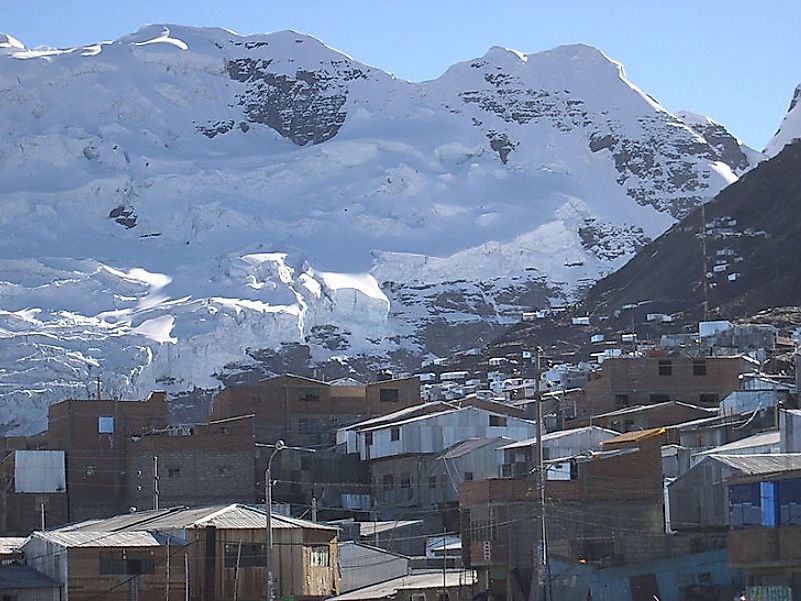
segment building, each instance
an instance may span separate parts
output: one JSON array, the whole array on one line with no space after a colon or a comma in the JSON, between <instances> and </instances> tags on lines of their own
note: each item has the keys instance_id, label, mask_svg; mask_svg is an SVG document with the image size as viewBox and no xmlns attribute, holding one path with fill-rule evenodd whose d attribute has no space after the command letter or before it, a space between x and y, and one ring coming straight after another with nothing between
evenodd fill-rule
<instances>
[{"instance_id":1,"label":"building","mask_svg":"<svg viewBox=\"0 0 801 601\"><path fill-rule=\"evenodd\" d=\"M745 570L747 577L747 593L749 599L797 599L801 593L801 454L781 454L762 456L755 455L732 458L741 473L726 480L730 501L728 546L730 566Z\"/></svg>"},{"instance_id":2,"label":"building","mask_svg":"<svg viewBox=\"0 0 801 601\"><path fill-rule=\"evenodd\" d=\"M567 430L562 430L546 434L542 436L543 458L547 461L563 458L569 458L600 450L602 442L616 437L620 433L596 426L589 426ZM499 448L501 464L501 477L526 477L535 468L537 455L537 438L530 438L525 440L508 444ZM552 463L547 473L548 479L570 479L570 461L563 466Z\"/></svg>"},{"instance_id":3,"label":"building","mask_svg":"<svg viewBox=\"0 0 801 601\"><path fill-rule=\"evenodd\" d=\"M197 508L177 508L133 513L75 524L53 532L35 533L24 547L27 563L69 588L69 599L117 599L105 591L120 591L119 599L127 601L134 592L141 601L165 599L168 573L170 599L184 600L187 582L191 601L222 601L236 596L241 601L263 601L266 587L265 511L257 506L234 505ZM273 541L273 567L277 598L291 597L303 601L318 601L338 593L338 549L336 528L273 513L272 519ZM55 562L55 556L64 558Z\"/></svg>"},{"instance_id":4,"label":"building","mask_svg":"<svg viewBox=\"0 0 801 601\"><path fill-rule=\"evenodd\" d=\"M0 531L9 534L26 534L35 529L50 526L62 524L67 521L67 499L65 453L59 450L15 450L6 455L2 465L2 478L0 492Z\"/></svg>"},{"instance_id":5,"label":"building","mask_svg":"<svg viewBox=\"0 0 801 601\"><path fill-rule=\"evenodd\" d=\"M589 424L611 429L622 433L637 430L641 430L664 426L668 426L709 417L717 416L717 409L701 407L684 402L671 400L652 404L628 406L616 410L572 421L568 424L572 427Z\"/></svg>"},{"instance_id":6,"label":"building","mask_svg":"<svg viewBox=\"0 0 801 601\"><path fill-rule=\"evenodd\" d=\"M369 417L383 415L408 407L421 404L419 381L417 377L391 379L365 384L347 380L337 383L325 382L293 375L282 375L262 380L253 385L237 385L226 388L214 398L210 420L218 420L251 414L255 416L257 441L272 442L280 438L291 444L311 446L335 443L336 429Z\"/></svg>"},{"instance_id":7,"label":"building","mask_svg":"<svg viewBox=\"0 0 801 601\"><path fill-rule=\"evenodd\" d=\"M740 375L752 371L756 365L754 361L743 356L721 357L693 357L682 354L663 354L640 357L611 358L603 361L599 372L592 374L586 386L586 404L580 408L581 416L595 415L634 405L652 404L672 400L707 407L716 407L722 398L740 387Z\"/></svg>"},{"instance_id":8,"label":"building","mask_svg":"<svg viewBox=\"0 0 801 601\"><path fill-rule=\"evenodd\" d=\"M95 400L66 400L49 407L47 443L49 449L65 451L68 500L68 519L74 521L111 515L128 510L127 467L127 456L129 444L133 437L168 426L168 408L165 392L155 392L145 401Z\"/></svg>"},{"instance_id":9,"label":"building","mask_svg":"<svg viewBox=\"0 0 801 601\"><path fill-rule=\"evenodd\" d=\"M601 451L558 459L557 464L570 464L569 479L546 480L546 516L549 554L577 563L591 563L599 566L620 565L670 556L679 552L675 541L665 534L661 461L661 446L670 440L670 433L663 428L620 435L601 441ZM461 526L463 557L466 566L477 569L482 583L486 581L489 594L496 599L526 599L532 577L533 551L537 547L539 510L536 481L530 477L467 482L460 489Z\"/></svg>"},{"instance_id":10,"label":"building","mask_svg":"<svg viewBox=\"0 0 801 601\"><path fill-rule=\"evenodd\" d=\"M155 508L157 488L159 507L167 507L182 505L198 506L236 502L254 503L264 499L263 477L259 462L259 454L255 445L255 417L251 415L187 426L171 427L132 437L127 446L127 497L129 506L139 510ZM158 476L157 485L154 476Z\"/></svg>"},{"instance_id":11,"label":"building","mask_svg":"<svg viewBox=\"0 0 801 601\"><path fill-rule=\"evenodd\" d=\"M105 601L127 601L133 597L143 601L161 599L176 601L183 599L185 584L184 556L186 546L175 543L168 545L169 537L140 530L131 530L124 532L100 532L96 531L62 532L56 531L34 532L22 546L27 566L57 583L59 594L50 598L83 601L101 598ZM169 571L167 565L175 567Z\"/></svg>"}]
</instances>

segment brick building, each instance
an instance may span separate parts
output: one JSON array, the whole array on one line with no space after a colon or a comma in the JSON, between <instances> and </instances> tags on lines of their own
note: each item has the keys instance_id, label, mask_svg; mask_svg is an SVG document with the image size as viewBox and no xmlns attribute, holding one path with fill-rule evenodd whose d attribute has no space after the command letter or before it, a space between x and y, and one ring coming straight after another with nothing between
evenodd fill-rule
<instances>
[{"instance_id":1,"label":"brick building","mask_svg":"<svg viewBox=\"0 0 801 601\"><path fill-rule=\"evenodd\" d=\"M665 534L664 525L661 459L661 446L670 440L671 432L660 428L641 432L625 434L602 442L602 451L589 455L558 459L560 463L573 462L569 480L546 480L546 514L549 553L574 562L588 562L600 565L616 565L668 556L678 552L677 543ZM460 501L463 559L467 566L477 569L489 584L489 593L496 599L527 599L537 535L538 511L536 481L530 478L515 478L465 482L460 489Z\"/></svg>"},{"instance_id":2,"label":"brick building","mask_svg":"<svg viewBox=\"0 0 801 601\"><path fill-rule=\"evenodd\" d=\"M705 407L716 407L723 398L740 386L740 375L754 370L756 362L744 356L720 357L692 357L681 354L667 354L661 353L643 357L610 358L604 361L599 372L592 374L586 385L586 399L583 405L577 408L577 416L582 417L605 413L633 405L653 404L673 400Z\"/></svg>"},{"instance_id":3,"label":"brick building","mask_svg":"<svg viewBox=\"0 0 801 601\"><path fill-rule=\"evenodd\" d=\"M128 509L127 488L127 455L131 437L168 426L168 409L165 392L155 392L145 401L97 400L67 400L50 406L48 416L47 448L64 450L66 454L67 488L69 502L68 517L72 521L115 514Z\"/></svg>"},{"instance_id":4,"label":"brick building","mask_svg":"<svg viewBox=\"0 0 801 601\"><path fill-rule=\"evenodd\" d=\"M135 437L128 443L127 484L129 505L141 509L154 509L154 457L158 458L158 477L159 505L164 508L184 504L193 506L235 502L255 502L264 498L263 483L259 470L259 454L255 446L254 416L250 415L188 426L174 427Z\"/></svg>"},{"instance_id":5,"label":"brick building","mask_svg":"<svg viewBox=\"0 0 801 601\"><path fill-rule=\"evenodd\" d=\"M218 420L241 415L254 414L256 421L256 434L259 441L271 442L280 438L291 444L308 445L333 444L338 428L369 417L382 415L422 403L419 382L417 377L385 380L366 384L356 384L350 381L330 383L293 375L283 375L262 380L252 385L237 385L226 388L214 398L210 420Z\"/></svg>"}]
</instances>

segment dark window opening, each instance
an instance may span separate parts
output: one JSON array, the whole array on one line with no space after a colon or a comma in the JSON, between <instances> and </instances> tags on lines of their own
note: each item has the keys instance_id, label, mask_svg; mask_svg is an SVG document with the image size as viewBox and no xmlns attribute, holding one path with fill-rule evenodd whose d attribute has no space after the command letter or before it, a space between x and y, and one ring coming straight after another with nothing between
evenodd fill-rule
<instances>
[{"instance_id":1,"label":"dark window opening","mask_svg":"<svg viewBox=\"0 0 801 601\"><path fill-rule=\"evenodd\" d=\"M100 557L100 575L130 575L155 574L155 568L153 559L149 558L133 558L111 557Z\"/></svg>"},{"instance_id":2,"label":"dark window opening","mask_svg":"<svg viewBox=\"0 0 801 601\"><path fill-rule=\"evenodd\" d=\"M658 364L658 374L661 376L672 376L672 361L668 360L660 360Z\"/></svg>"},{"instance_id":3,"label":"dark window opening","mask_svg":"<svg viewBox=\"0 0 801 601\"><path fill-rule=\"evenodd\" d=\"M168 478L180 478L181 474L181 472L180 467L169 467L168 470Z\"/></svg>"},{"instance_id":4,"label":"dark window opening","mask_svg":"<svg viewBox=\"0 0 801 601\"><path fill-rule=\"evenodd\" d=\"M411 482L411 477L410 473L406 472L401 474L400 479L400 487L404 489L411 488L412 483Z\"/></svg>"},{"instance_id":5,"label":"dark window opening","mask_svg":"<svg viewBox=\"0 0 801 601\"><path fill-rule=\"evenodd\" d=\"M266 555L265 550L267 546L263 543L230 543L224 545L224 562L225 568L236 568L238 563L239 568L245 568L262 567L266 566Z\"/></svg>"},{"instance_id":6,"label":"dark window opening","mask_svg":"<svg viewBox=\"0 0 801 601\"><path fill-rule=\"evenodd\" d=\"M390 431L390 435L391 441L399 441L400 439L400 428L398 427L392 427Z\"/></svg>"},{"instance_id":7,"label":"dark window opening","mask_svg":"<svg viewBox=\"0 0 801 601\"><path fill-rule=\"evenodd\" d=\"M301 388L299 395L299 400L302 401L312 402L316 402L320 400L320 395L319 390L311 388Z\"/></svg>"},{"instance_id":8,"label":"dark window opening","mask_svg":"<svg viewBox=\"0 0 801 601\"><path fill-rule=\"evenodd\" d=\"M693 360L692 372L694 376L703 376L707 375L707 366L706 361L702 360Z\"/></svg>"},{"instance_id":9,"label":"dark window opening","mask_svg":"<svg viewBox=\"0 0 801 601\"><path fill-rule=\"evenodd\" d=\"M384 491L394 490L394 475L388 474L383 476L382 483Z\"/></svg>"},{"instance_id":10,"label":"dark window opening","mask_svg":"<svg viewBox=\"0 0 801 601\"><path fill-rule=\"evenodd\" d=\"M369 432L365 433L365 445L368 446L372 446L373 444L373 434L372 432Z\"/></svg>"},{"instance_id":11,"label":"dark window opening","mask_svg":"<svg viewBox=\"0 0 801 601\"><path fill-rule=\"evenodd\" d=\"M503 416L491 415L489 417L489 426L501 427L505 427L507 424L507 418Z\"/></svg>"},{"instance_id":12,"label":"dark window opening","mask_svg":"<svg viewBox=\"0 0 801 601\"><path fill-rule=\"evenodd\" d=\"M474 476L473 473L474 472L465 472L464 475L464 480L467 481L472 481Z\"/></svg>"},{"instance_id":13,"label":"dark window opening","mask_svg":"<svg viewBox=\"0 0 801 601\"><path fill-rule=\"evenodd\" d=\"M629 394L615 394L615 405L624 407L629 405Z\"/></svg>"},{"instance_id":14,"label":"dark window opening","mask_svg":"<svg viewBox=\"0 0 801 601\"><path fill-rule=\"evenodd\" d=\"M699 402L702 404L717 404L719 401L719 397L717 393L705 393L699 395Z\"/></svg>"},{"instance_id":15,"label":"dark window opening","mask_svg":"<svg viewBox=\"0 0 801 601\"><path fill-rule=\"evenodd\" d=\"M395 388L381 388L379 394L379 400L382 402L395 402L399 401L399 389Z\"/></svg>"},{"instance_id":16,"label":"dark window opening","mask_svg":"<svg viewBox=\"0 0 801 601\"><path fill-rule=\"evenodd\" d=\"M428 478L428 488L431 489L435 489L436 487L437 480L436 476L432 476Z\"/></svg>"}]
</instances>

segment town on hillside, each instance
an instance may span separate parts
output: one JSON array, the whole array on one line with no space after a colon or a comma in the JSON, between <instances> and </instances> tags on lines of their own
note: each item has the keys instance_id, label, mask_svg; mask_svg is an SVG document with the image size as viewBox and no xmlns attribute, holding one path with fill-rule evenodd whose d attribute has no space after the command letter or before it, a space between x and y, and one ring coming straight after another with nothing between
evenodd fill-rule
<instances>
[{"instance_id":1,"label":"town on hillside","mask_svg":"<svg viewBox=\"0 0 801 601\"><path fill-rule=\"evenodd\" d=\"M325 381L288 374L226 387L214 397L207 417L198 423L175 423L168 395L157 390L141 401L104 398L68 399L50 406L47 430L34 436L4 436L0 496L0 599L8 600L324 601L490 601L608 601L788 599L801 568L801 411L798 399L801 358L797 353L800 329L781 330L773 325L706 321L695 329L646 342L626 333L580 363L562 363L539 348L507 347L508 352L430 361L419 373L401 376L385 373L368 384L351 378Z\"/></svg>"}]
</instances>

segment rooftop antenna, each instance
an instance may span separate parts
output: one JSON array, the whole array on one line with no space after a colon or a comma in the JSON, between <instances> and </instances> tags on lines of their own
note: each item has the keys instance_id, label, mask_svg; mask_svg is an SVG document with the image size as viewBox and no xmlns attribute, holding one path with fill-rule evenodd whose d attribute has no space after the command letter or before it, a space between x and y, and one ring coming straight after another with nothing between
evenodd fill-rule
<instances>
[{"instance_id":1,"label":"rooftop antenna","mask_svg":"<svg viewBox=\"0 0 801 601\"><path fill-rule=\"evenodd\" d=\"M101 400L101 378L99 374L96 379L96 396L97 400Z\"/></svg>"}]
</instances>

